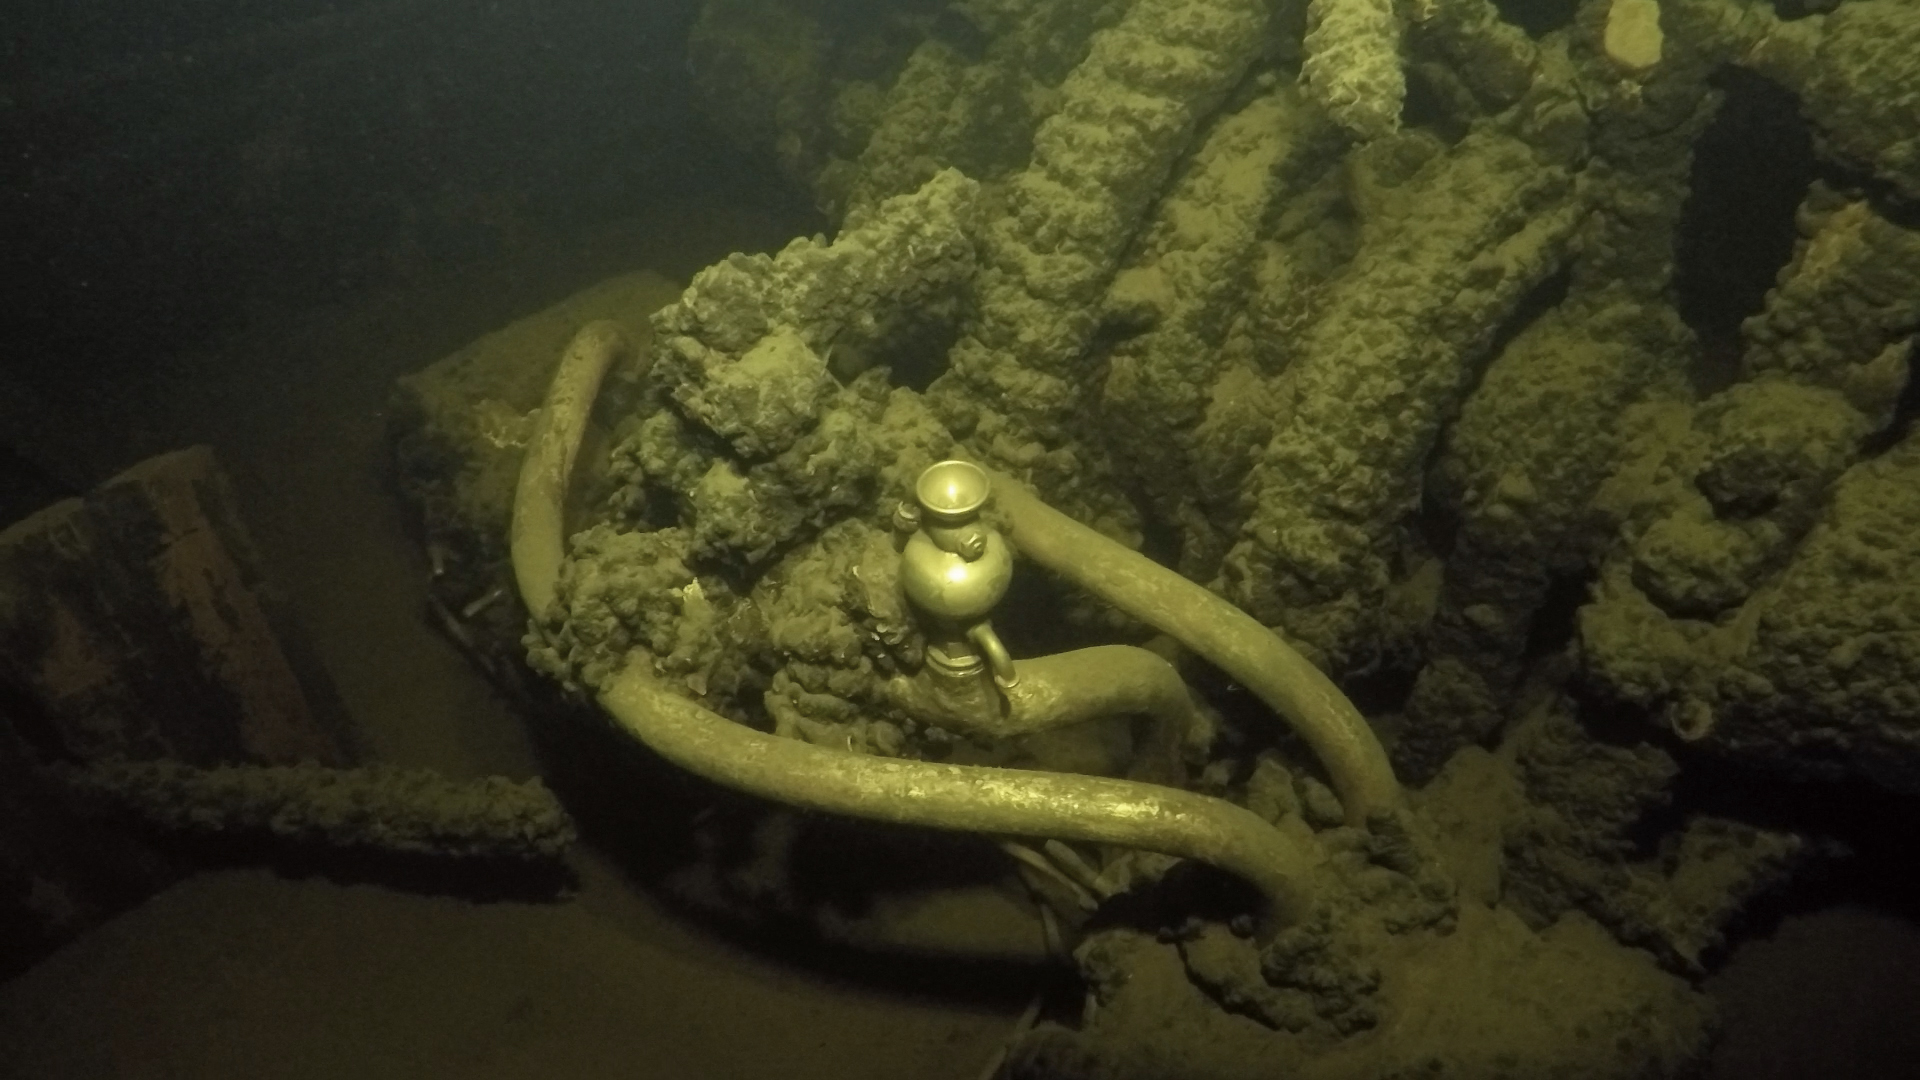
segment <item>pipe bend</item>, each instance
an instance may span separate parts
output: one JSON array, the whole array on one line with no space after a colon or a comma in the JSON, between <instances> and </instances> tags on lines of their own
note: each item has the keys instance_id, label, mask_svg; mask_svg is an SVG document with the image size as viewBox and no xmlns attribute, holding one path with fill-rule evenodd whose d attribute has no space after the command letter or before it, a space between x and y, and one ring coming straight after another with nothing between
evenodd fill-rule
<instances>
[{"instance_id":1,"label":"pipe bend","mask_svg":"<svg viewBox=\"0 0 1920 1080\"><path fill-rule=\"evenodd\" d=\"M1268 628L1215 594L1056 510L1003 474L989 471L994 503L1006 520L1014 546L1031 559L1132 616L1173 637L1248 688L1282 716L1310 746L1330 776L1350 825L1364 825L1372 815L1400 805L1400 789L1386 754L1363 716L1327 677Z\"/></svg>"},{"instance_id":2,"label":"pipe bend","mask_svg":"<svg viewBox=\"0 0 1920 1080\"><path fill-rule=\"evenodd\" d=\"M576 455L603 378L615 362L632 354L634 347L623 327L611 320L599 320L582 327L570 340L534 424L517 482L510 527L510 554L518 591L534 619L544 619L553 601L555 585L565 553L565 501Z\"/></svg>"},{"instance_id":3,"label":"pipe bend","mask_svg":"<svg viewBox=\"0 0 1920 1080\"><path fill-rule=\"evenodd\" d=\"M1145 648L1123 645L1102 645L1020 660L1018 681L997 694L987 688L980 674L948 677L924 668L916 675L895 675L884 686L889 705L926 722L972 737L996 739L1014 738L1106 717L1136 715L1149 716L1166 740L1155 748L1178 748L1197 720L1187 686L1170 663Z\"/></svg>"},{"instance_id":4,"label":"pipe bend","mask_svg":"<svg viewBox=\"0 0 1920 1080\"><path fill-rule=\"evenodd\" d=\"M989 622L983 621L968 629L967 638L983 655L996 685L1005 691L1018 687L1020 675L1009 652Z\"/></svg>"},{"instance_id":5,"label":"pipe bend","mask_svg":"<svg viewBox=\"0 0 1920 1080\"><path fill-rule=\"evenodd\" d=\"M1126 846L1206 862L1248 880L1263 896L1262 926L1270 930L1293 925L1311 913L1312 865L1306 853L1262 818L1235 804L1184 790L1126 780L978 766L962 766L848 753L764 733L730 720L670 690L648 671L640 656L602 688L599 700L623 730L678 766L721 785L806 809L892 823L989 834L1050 838Z\"/></svg>"}]
</instances>

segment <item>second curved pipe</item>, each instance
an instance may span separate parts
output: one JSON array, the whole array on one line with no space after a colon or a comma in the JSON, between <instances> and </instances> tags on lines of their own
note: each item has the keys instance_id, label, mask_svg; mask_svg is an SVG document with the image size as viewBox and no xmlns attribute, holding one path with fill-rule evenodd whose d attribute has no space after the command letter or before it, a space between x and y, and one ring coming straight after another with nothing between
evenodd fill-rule
<instances>
[{"instance_id":1,"label":"second curved pipe","mask_svg":"<svg viewBox=\"0 0 1920 1080\"><path fill-rule=\"evenodd\" d=\"M1059 512L1004 475L990 472L994 502L1008 523L1010 537L1019 552L1137 619L1173 637L1232 677L1277 711L1309 745L1331 778L1349 824L1362 825L1375 813L1393 809L1400 803L1400 789L1384 749L1359 711L1329 678L1257 620L1204 588Z\"/></svg>"}]
</instances>

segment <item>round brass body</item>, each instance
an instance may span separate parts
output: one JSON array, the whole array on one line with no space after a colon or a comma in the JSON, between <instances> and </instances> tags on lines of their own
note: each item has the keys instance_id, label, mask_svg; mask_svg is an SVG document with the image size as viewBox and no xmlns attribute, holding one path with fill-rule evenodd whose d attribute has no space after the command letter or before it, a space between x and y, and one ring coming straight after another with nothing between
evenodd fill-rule
<instances>
[{"instance_id":1,"label":"round brass body","mask_svg":"<svg viewBox=\"0 0 1920 1080\"><path fill-rule=\"evenodd\" d=\"M1014 568L1011 548L997 532L986 531L984 552L974 561L942 549L922 531L911 535L902 554L901 580L908 599L927 614L965 624L986 617L1008 588Z\"/></svg>"},{"instance_id":2,"label":"round brass body","mask_svg":"<svg viewBox=\"0 0 1920 1080\"><path fill-rule=\"evenodd\" d=\"M915 497L930 515L944 522L957 522L968 518L978 511L990 495L990 483L984 470L972 463L958 460L946 460L928 467L916 481Z\"/></svg>"}]
</instances>

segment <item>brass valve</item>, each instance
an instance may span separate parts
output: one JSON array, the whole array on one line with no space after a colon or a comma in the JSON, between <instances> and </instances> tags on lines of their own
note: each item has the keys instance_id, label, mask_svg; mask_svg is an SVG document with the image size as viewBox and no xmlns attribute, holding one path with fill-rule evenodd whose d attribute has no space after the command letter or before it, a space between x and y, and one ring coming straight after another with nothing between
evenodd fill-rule
<instances>
[{"instance_id":1,"label":"brass valve","mask_svg":"<svg viewBox=\"0 0 1920 1080\"><path fill-rule=\"evenodd\" d=\"M901 582L909 601L939 624L944 632L931 635L927 658L940 672L961 677L974 675L990 664L996 683L1005 689L1018 682L1012 661L987 618L1010 584L1013 567L1012 550L1000 533L979 520L979 512L991 494L986 472L970 462L950 460L932 465L922 473L915 484L915 505L903 502L894 514L894 527L903 535Z\"/></svg>"}]
</instances>

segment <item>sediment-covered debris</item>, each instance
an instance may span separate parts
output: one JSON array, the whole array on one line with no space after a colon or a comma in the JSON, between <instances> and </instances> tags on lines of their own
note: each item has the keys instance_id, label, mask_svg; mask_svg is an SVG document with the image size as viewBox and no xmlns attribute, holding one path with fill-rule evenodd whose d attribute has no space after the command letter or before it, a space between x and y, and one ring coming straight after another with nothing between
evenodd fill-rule
<instances>
[{"instance_id":1,"label":"sediment-covered debris","mask_svg":"<svg viewBox=\"0 0 1920 1080\"><path fill-rule=\"evenodd\" d=\"M1706 1047L1711 1012L1694 986L1738 913L1818 850L1806 837L1688 805L1675 779L1705 752L1779 779L1839 779L1914 794L1919 573L1903 539L1914 531L1911 342L1919 329L1905 159L1876 44L1916 32L1888 0L1858 0L1792 23L1743 0L1589 0L1562 26L1521 30L1483 2L1166 0L1045 6L978 0L870 25L717 0L702 14L693 50L715 114L813 189L839 232L711 266L650 320L652 366L620 392L606 452L584 458L570 558L528 641L533 667L572 689L603 693L632 670L709 713L838 754L1120 776L1161 747L1121 717L1011 741L943 728L897 687L925 675L943 629L901 592L898 554L917 528L915 479L941 458L967 458L1226 598L1365 699L1408 794L1355 816L1328 765L1175 635L1158 639L1085 582L1016 575L993 625L1018 660L1097 641L1143 643L1174 660L1202 704L1178 748L1188 788L1253 812L1311 867L1312 912L1283 926L1261 925L1223 876L1158 855L1091 844L1022 847L1020 861L1068 900L1089 999L1078 1027L1042 1024L1014 1050L1008 1076L1685 1075ZM1675 295L1699 144L1727 93L1713 77L1731 64L1800 89L1822 153L1860 182L1806 191L1798 249L1716 385ZM550 370L554 353L497 359ZM1010 527L989 502L981 528Z\"/></svg>"}]
</instances>

